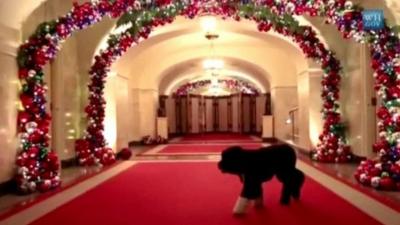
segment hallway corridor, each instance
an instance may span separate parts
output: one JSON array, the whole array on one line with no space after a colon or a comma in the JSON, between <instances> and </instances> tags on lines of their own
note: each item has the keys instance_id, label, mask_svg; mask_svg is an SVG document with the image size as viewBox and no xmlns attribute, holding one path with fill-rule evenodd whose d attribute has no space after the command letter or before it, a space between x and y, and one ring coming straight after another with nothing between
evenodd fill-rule
<instances>
[{"instance_id":1,"label":"hallway corridor","mask_svg":"<svg viewBox=\"0 0 400 225\"><path fill-rule=\"evenodd\" d=\"M361 225L377 224L400 225L400 0L34 0L0 0L0 225L120 224L157 225L232 225L284 224ZM235 203L248 203L252 197L260 200L260 182L275 173L286 184L284 193L297 197L299 185L305 180L302 198L286 208L278 203L280 183L275 180L265 183L265 208L256 211L253 206L244 217L232 216L243 211L243 207L234 207ZM233 163L219 163L222 152L230 146L241 146L233 149ZM256 190L251 195L242 190L242 181ZM295 151L298 159L296 166L306 175L293 168ZM222 173L219 169L237 174L240 178ZM275 143L286 143L292 146L275 147Z\"/></svg>"},{"instance_id":2,"label":"hallway corridor","mask_svg":"<svg viewBox=\"0 0 400 225\"><path fill-rule=\"evenodd\" d=\"M185 224L196 225L275 224L361 224L365 225L376 224L397 224L400 218L398 203L397 208L388 206L332 177L312 166L300 155L296 166L305 172L307 177L300 201L295 201L289 206L280 206L279 201L280 183L275 180L264 184L265 209L250 209L244 217L234 217L231 211L241 187L238 177L220 173L215 162L219 160L219 152L231 145L239 145L251 148L270 144L251 137L246 138L221 136L205 137L193 136L173 140L171 144L158 146L134 151L135 155L128 161L121 162L73 185L22 210L1 221L1 225L38 224L83 224L109 224L172 225Z\"/></svg>"}]
</instances>

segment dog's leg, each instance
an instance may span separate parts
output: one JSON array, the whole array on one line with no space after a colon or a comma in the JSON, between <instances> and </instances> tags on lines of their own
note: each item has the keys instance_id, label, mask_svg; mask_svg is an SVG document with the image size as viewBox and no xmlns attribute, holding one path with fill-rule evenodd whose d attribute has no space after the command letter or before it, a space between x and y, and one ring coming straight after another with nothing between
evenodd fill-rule
<instances>
[{"instance_id":1,"label":"dog's leg","mask_svg":"<svg viewBox=\"0 0 400 225\"><path fill-rule=\"evenodd\" d=\"M255 197L254 202L254 206L256 209L260 209L264 208L264 204L263 195L262 188L259 189L261 190L259 195L257 196L259 197Z\"/></svg>"},{"instance_id":2,"label":"dog's leg","mask_svg":"<svg viewBox=\"0 0 400 225\"><path fill-rule=\"evenodd\" d=\"M292 190L292 196L293 198L298 200L300 197L301 189L304 183L305 179L304 173L301 171L297 169L295 169L294 176L294 184Z\"/></svg>"},{"instance_id":3,"label":"dog's leg","mask_svg":"<svg viewBox=\"0 0 400 225\"><path fill-rule=\"evenodd\" d=\"M292 188L291 177L290 178L291 173L286 172L288 171L283 171L283 172L276 174L277 179L282 183L282 188L281 192L280 203L284 205L289 205L292 192Z\"/></svg>"},{"instance_id":4,"label":"dog's leg","mask_svg":"<svg viewBox=\"0 0 400 225\"><path fill-rule=\"evenodd\" d=\"M258 209L264 208L264 205L263 196L261 196L257 198L254 200L254 207Z\"/></svg>"},{"instance_id":5,"label":"dog's leg","mask_svg":"<svg viewBox=\"0 0 400 225\"><path fill-rule=\"evenodd\" d=\"M284 205L289 205L290 203L291 192L291 188L289 184L285 182L284 182L282 187L281 194L280 203Z\"/></svg>"},{"instance_id":6,"label":"dog's leg","mask_svg":"<svg viewBox=\"0 0 400 225\"><path fill-rule=\"evenodd\" d=\"M248 207L249 203L249 199L248 198L240 197L239 197L236 202L234 207L233 210L234 215L243 215L246 211Z\"/></svg>"}]
</instances>

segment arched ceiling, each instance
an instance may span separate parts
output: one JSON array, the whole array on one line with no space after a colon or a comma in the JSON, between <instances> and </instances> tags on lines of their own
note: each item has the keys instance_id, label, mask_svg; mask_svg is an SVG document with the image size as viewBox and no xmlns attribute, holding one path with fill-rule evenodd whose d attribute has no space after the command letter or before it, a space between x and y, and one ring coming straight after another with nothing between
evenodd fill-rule
<instances>
[{"instance_id":1,"label":"arched ceiling","mask_svg":"<svg viewBox=\"0 0 400 225\"><path fill-rule=\"evenodd\" d=\"M18 29L20 28L22 24L31 13L37 8L45 2L47 1L45 0L37 0L33 1L25 0L4 0L0 1L0 20L3 25L7 27Z\"/></svg>"},{"instance_id":2,"label":"arched ceiling","mask_svg":"<svg viewBox=\"0 0 400 225\"><path fill-rule=\"evenodd\" d=\"M211 76L209 71L204 71L201 67L202 61L201 57L197 59L192 59L173 66L168 69L161 75L162 79L159 86L159 90L161 94L168 95L178 87L185 83L198 79L207 79ZM247 82L251 83L262 92L264 93L269 91L269 83L265 75L263 70L256 65L249 62L245 61L238 60L234 58L223 58L224 62L228 62L231 64L226 64L222 70L218 70L217 73L219 77L223 76L227 76L247 81Z\"/></svg>"},{"instance_id":3,"label":"arched ceiling","mask_svg":"<svg viewBox=\"0 0 400 225\"><path fill-rule=\"evenodd\" d=\"M196 21L179 19L174 24L158 29L152 34L151 38L132 49L113 67L117 72L132 78L132 84L137 85L142 85L149 88L154 88L166 80L161 77L177 65L184 67L186 62L207 58L209 54L207 41L203 37L201 29L195 25ZM274 85L279 85L280 81L285 81L289 84L295 84L294 77L299 68L304 68L307 63L300 53L299 49L286 39L276 35L272 31L268 34L259 33L255 28L254 24L250 25L246 22L237 23L233 21L219 22L219 31L221 35L217 45L219 57L224 58L228 66L233 61L256 64L260 73ZM1 0L0 5L0 32L0 39L6 40L17 35L10 35L8 31L13 30L18 31L22 38L21 29L22 25L32 13L44 8L44 12L51 11L59 13L69 10L75 0ZM366 8L374 8L383 9L390 24L400 23L400 3L396 0L353 0L354 3L358 3ZM331 36L331 30L327 30L319 18L298 17L302 24L312 25L317 30L321 31L320 37ZM109 32L107 33L99 33L98 36L106 38ZM245 74L255 74L250 71L241 71ZM79 4L89 0L78 0ZM331 44L333 40L328 39L327 43ZM271 68L277 65L282 68ZM279 81L271 80L272 76ZM53 15L49 19L57 17ZM101 42L97 46L100 48Z\"/></svg>"},{"instance_id":4,"label":"arched ceiling","mask_svg":"<svg viewBox=\"0 0 400 225\"><path fill-rule=\"evenodd\" d=\"M127 77L131 77L135 85L155 89L162 83L166 83L164 76L168 75L168 71L178 72L171 69L172 68L180 67L179 72L190 70L197 73L203 73L200 61L212 57L212 52L210 46L210 42L204 37L204 33L200 25L201 18L190 20L180 18L171 25L155 30L150 38L131 49L117 62L113 68L115 71ZM267 87L269 82L276 84L285 82L294 85L296 82L296 73L297 63L308 64L300 49L289 40L271 32L267 34L258 32L256 25L250 22L242 22L218 20L218 24L217 33L221 36L214 43L215 54L217 58L224 59L226 65L232 65L236 64L236 69L241 69L243 74L247 74L258 75L265 88ZM250 64L257 65L258 68L256 73L245 66ZM196 67L199 71L193 71ZM238 62L243 62L241 66ZM172 75L167 77L172 79ZM193 63L197 60L197 64ZM239 65L244 68L239 68ZM293 60L288 61L289 58ZM276 82L280 80L283 82Z\"/></svg>"}]
</instances>

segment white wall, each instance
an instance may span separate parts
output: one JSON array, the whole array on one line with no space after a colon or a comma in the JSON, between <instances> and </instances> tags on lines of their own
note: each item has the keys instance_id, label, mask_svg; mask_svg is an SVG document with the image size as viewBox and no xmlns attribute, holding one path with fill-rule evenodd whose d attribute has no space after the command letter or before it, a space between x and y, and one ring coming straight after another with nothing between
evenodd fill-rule
<instances>
[{"instance_id":1,"label":"white wall","mask_svg":"<svg viewBox=\"0 0 400 225\"><path fill-rule=\"evenodd\" d=\"M286 124L286 120L288 119L288 114L291 109L298 106L298 99L297 86L278 86L276 87L272 87L271 90L272 106L272 110L274 117L274 131L275 137L282 140L288 140L291 134L291 125Z\"/></svg>"},{"instance_id":2,"label":"white wall","mask_svg":"<svg viewBox=\"0 0 400 225\"><path fill-rule=\"evenodd\" d=\"M19 145L17 136L16 123L17 112L19 97L18 99L17 91L19 88L19 82L17 76L18 71L15 60L16 55L17 37L12 37L12 36L7 39L0 40L0 116L0 145L2 149L0 152L0 183L8 180L12 175L14 171L15 159L17 152L17 146ZM9 32L9 30L1 26L0 27L0 35ZM18 32L17 34L14 36L18 36Z\"/></svg>"}]
</instances>

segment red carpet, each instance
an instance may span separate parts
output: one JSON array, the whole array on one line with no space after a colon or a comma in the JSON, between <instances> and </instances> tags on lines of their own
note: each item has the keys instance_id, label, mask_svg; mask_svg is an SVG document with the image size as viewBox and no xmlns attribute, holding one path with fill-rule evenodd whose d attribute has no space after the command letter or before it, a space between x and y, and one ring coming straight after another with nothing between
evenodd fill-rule
<instances>
[{"instance_id":1,"label":"red carpet","mask_svg":"<svg viewBox=\"0 0 400 225\"><path fill-rule=\"evenodd\" d=\"M182 145L177 145L171 144L164 148L159 152L157 153L219 153L223 151L225 149L231 146L232 145L227 144L221 145L196 145L192 144ZM237 144L244 148L249 149L256 149L261 147L261 144L253 143L255 144Z\"/></svg>"},{"instance_id":2,"label":"red carpet","mask_svg":"<svg viewBox=\"0 0 400 225\"><path fill-rule=\"evenodd\" d=\"M181 140L184 141L210 141L221 140L219 141L228 140L233 140L238 141L236 140L247 141L254 141L251 137L251 136L241 134L229 133L208 133L204 134L192 134L184 136Z\"/></svg>"},{"instance_id":3,"label":"red carpet","mask_svg":"<svg viewBox=\"0 0 400 225\"><path fill-rule=\"evenodd\" d=\"M321 224L325 225L354 224L370 225L379 223L340 198L311 179L307 179L303 191L303 195L301 201L292 203L289 207L279 205L278 200L280 185L276 180L265 185L265 197L266 209L257 211L252 208L244 218L236 218L232 216L231 210L241 187L240 183L237 177L221 174L216 167L215 162L191 163L143 163L133 167L73 200L32 223L36 225L47 225L51 224L64 225L86 225L90 224L103 225L129 225L133 224L142 225L240 225L248 224L255 225L315 225Z\"/></svg>"}]
</instances>

